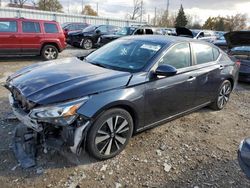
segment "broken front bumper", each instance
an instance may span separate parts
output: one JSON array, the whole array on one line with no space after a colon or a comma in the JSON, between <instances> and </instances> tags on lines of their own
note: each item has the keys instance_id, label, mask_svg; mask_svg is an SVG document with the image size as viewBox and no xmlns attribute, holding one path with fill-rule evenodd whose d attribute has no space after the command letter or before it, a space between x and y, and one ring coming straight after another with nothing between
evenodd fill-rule
<instances>
[{"instance_id":1,"label":"broken front bumper","mask_svg":"<svg viewBox=\"0 0 250 188\"><path fill-rule=\"evenodd\" d=\"M86 135L87 129L90 125L90 121L84 121L84 123L81 123L74 126L70 125L64 126L59 126L51 124L46 124L46 122L42 123L32 118L20 108L16 107L15 102L12 96L13 95L9 95L9 101L12 108L14 114L17 118L19 120L26 126L30 128L36 132L41 134L44 139L47 135L43 135L45 131L44 130L45 124L48 128L48 126L56 126L61 128L57 129L56 130L61 133L58 134L61 136L53 139L48 139L49 141L54 140L56 143L59 139L65 143L64 145L68 146L72 152L76 154L80 154L81 150L81 146L84 139ZM50 146L50 144L45 143L46 146ZM46 139L43 141L46 142Z\"/></svg>"},{"instance_id":2,"label":"broken front bumper","mask_svg":"<svg viewBox=\"0 0 250 188\"><path fill-rule=\"evenodd\" d=\"M14 102L14 100L11 94L9 96L9 101L12 108L12 110L14 114L17 118L19 120L28 127L32 129L37 132L41 132L43 129L42 125L40 124L35 120L30 118L28 114L23 111L22 109L15 107Z\"/></svg>"}]
</instances>

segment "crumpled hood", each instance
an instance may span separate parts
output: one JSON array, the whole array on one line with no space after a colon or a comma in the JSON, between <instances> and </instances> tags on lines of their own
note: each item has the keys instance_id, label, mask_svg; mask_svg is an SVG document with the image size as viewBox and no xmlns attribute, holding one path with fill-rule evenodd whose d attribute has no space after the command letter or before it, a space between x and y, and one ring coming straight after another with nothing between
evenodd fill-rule
<instances>
[{"instance_id":1,"label":"crumpled hood","mask_svg":"<svg viewBox=\"0 0 250 188\"><path fill-rule=\"evenodd\" d=\"M250 31L233 31L235 32L230 32L225 34L224 36L227 42L229 49L240 46L250 46Z\"/></svg>"},{"instance_id":2,"label":"crumpled hood","mask_svg":"<svg viewBox=\"0 0 250 188\"><path fill-rule=\"evenodd\" d=\"M15 88L27 99L38 104L49 104L63 101L81 97L125 86L127 85L130 79L131 75L130 73L117 71L103 68L88 63L77 58L66 58L64 59L60 59L43 63L35 64L25 68L17 72L8 78L6 84L8 86L12 86Z\"/></svg>"},{"instance_id":3,"label":"crumpled hood","mask_svg":"<svg viewBox=\"0 0 250 188\"><path fill-rule=\"evenodd\" d=\"M177 36L187 36L193 38L194 37L192 31L184 27L176 27L176 30Z\"/></svg>"}]
</instances>

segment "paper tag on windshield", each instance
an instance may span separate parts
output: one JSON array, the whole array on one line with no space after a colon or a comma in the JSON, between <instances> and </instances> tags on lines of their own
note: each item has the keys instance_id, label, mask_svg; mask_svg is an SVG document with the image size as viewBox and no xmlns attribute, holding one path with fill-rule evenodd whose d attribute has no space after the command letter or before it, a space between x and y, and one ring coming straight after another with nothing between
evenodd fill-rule
<instances>
[{"instance_id":1,"label":"paper tag on windshield","mask_svg":"<svg viewBox=\"0 0 250 188\"><path fill-rule=\"evenodd\" d=\"M154 51L158 51L161 47L158 45L157 45L143 44L141 47L141 48L150 50Z\"/></svg>"}]
</instances>

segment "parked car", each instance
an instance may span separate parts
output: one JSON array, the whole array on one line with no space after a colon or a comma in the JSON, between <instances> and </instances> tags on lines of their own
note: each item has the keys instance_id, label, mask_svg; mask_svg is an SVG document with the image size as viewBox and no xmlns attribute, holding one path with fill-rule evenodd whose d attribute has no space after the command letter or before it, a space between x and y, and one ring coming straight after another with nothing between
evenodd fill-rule
<instances>
[{"instance_id":1,"label":"parked car","mask_svg":"<svg viewBox=\"0 0 250 188\"><path fill-rule=\"evenodd\" d=\"M220 36L218 39L213 42L213 44L217 46L222 49L222 50L226 52L228 50L228 46L224 36Z\"/></svg>"},{"instance_id":2,"label":"parked car","mask_svg":"<svg viewBox=\"0 0 250 188\"><path fill-rule=\"evenodd\" d=\"M23 123L34 131L31 135L40 134L35 138L41 138L40 143L47 148L53 139L65 146L69 147L73 153L79 153L81 146L86 146L89 153L97 159L107 159L116 156L124 149L132 135L199 109L208 106L216 110L222 110L229 100L230 94L236 85L239 68L239 65L232 61L226 54L213 44L181 37L169 37L157 35L148 36L133 36L120 38L100 48L81 60L74 57L56 61L50 63L32 65L23 69L12 75L7 79L5 86L11 93L10 102L14 113Z\"/></svg>"},{"instance_id":3,"label":"parked car","mask_svg":"<svg viewBox=\"0 0 250 188\"><path fill-rule=\"evenodd\" d=\"M250 31L233 31L235 32L230 32L224 35L227 42L229 50L228 52L230 56L232 56L239 60L241 63L241 65L239 73L239 81L248 82L250 82Z\"/></svg>"},{"instance_id":4,"label":"parked car","mask_svg":"<svg viewBox=\"0 0 250 188\"><path fill-rule=\"evenodd\" d=\"M99 25L95 26L89 26L81 31L77 32L69 32L68 34L67 43L71 45L76 47L80 47L84 49L92 49L96 44L100 36L107 34L112 34L116 33L119 29L119 27L110 25Z\"/></svg>"},{"instance_id":5,"label":"parked car","mask_svg":"<svg viewBox=\"0 0 250 188\"><path fill-rule=\"evenodd\" d=\"M134 35L150 35L154 34L153 28L144 26L132 26L130 27L124 27L122 28L114 34L110 35L103 35L99 37L97 44L98 46L102 46L114 40L125 36Z\"/></svg>"},{"instance_id":6,"label":"parked car","mask_svg":"<svg viewBox=\"0 0 250 188\"><path fill-rule=\"evenodd\" d=\"M156 34L165 35L176 36L176 34L175 29L169 28L157 28L155 32Z\"/></svg>"},{"instance_id":7,"label":"parked car","mask_svg":"<svg viewBox=\"0 0 250 188\"><path fill-rule=\"evenodd\" d=\"M245 174L248 179L250 179L250 138L245 138L247 139L242 140L239 146L238 151L238 159L239 165L242 170Z\"/></svg>"},{"instance_id":8,"label":"parked car","mask_svg":"<svg viewBox=\"0 0 250 188\"><path fill-rule=\"evenodd\" d=\"M214 31L208 30L191 30L184 27L177 27L176 30L177 36L189 37L190 38L196 39L203 40L207 42L214 42L217 38L216 33Z\"/></svg>"},{"instance_id":9,"label":"parked car","mask_svg":"<svg viewBox=\"0 0 250 188\"><path fill-rule=\"evenodd\" d=\"M62 23L62 28L64 32L66 39L68 36L68 32L76 31L80 31L84 29L90 25L86 23L69 22L68 22L63 24Z\"/></svg>"},{"instance_id":10,"label":"parked car","mask_svg":"<svg viewBox=\"0 0 250 188\"><path fill-rule=\"evenodd\" d=\"M0 18L0 55L41 55L45 60L49 60L56 59L60 51L61 52L66 48L65 37L63 31L61 27L58 23L54 21L36 20L20 18Z\"/></svg>"}]
</instances>

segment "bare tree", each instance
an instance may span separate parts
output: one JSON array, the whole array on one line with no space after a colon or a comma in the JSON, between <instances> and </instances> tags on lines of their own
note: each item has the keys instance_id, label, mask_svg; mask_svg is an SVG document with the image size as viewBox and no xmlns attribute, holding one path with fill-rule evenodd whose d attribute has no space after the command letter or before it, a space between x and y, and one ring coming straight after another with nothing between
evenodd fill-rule
<instances>
[{"instance_id":1,"label":"bare tree","mask_svg":"<svg viewBox=\"0 0 250 188\"><path fill-rule=\"evenodd\" d=\"M129 15L130 19L135 20L139 18L140 16L141 18L144 11L144 10L143 6L144 8L143 1L144 0L134 0L133 5L134 3L133 7L133 11L131 15Z\"/></svg>"},{"instance_id":2,"label":"bare tree","mask_svg":"<svg viewBox=\"0 0 250 188\"><path fill-rule=\"evenodd\" d=\"M14 2L19 8L23 8L25 3L28 1L26 0L14 0Z\"/></svg>"}]
</instances>

